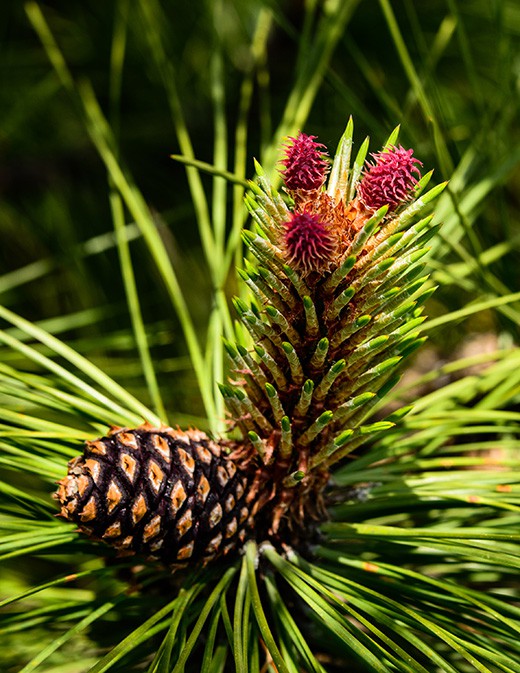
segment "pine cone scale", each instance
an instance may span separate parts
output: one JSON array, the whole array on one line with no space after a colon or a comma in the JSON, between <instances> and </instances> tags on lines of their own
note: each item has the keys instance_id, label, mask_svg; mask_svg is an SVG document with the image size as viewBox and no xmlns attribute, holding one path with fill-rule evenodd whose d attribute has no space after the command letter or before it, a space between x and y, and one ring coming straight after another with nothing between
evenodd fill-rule
<instances>
[{"instance_id":1,"label":"pine cone scale","mask_svg":"<svg viewBox=\"0 0 520 673\"><path fill-rule=\"evenodd\" d=\"M244 539L250 523L250 510L244 500L250 477L231 462L223 450L203 433L191 431L185 433L167 428L152 428L144 426L135 430L115 430L108 437L86 443L84 455L69 462L69 473L60 483L56 498L61 502L61 516L79 524L80 528L96 539L103 539L124 554L142 553L168 564L180 565L195 560L208 561L216 555L230 552Z\"/></svg>"}]
</instances>

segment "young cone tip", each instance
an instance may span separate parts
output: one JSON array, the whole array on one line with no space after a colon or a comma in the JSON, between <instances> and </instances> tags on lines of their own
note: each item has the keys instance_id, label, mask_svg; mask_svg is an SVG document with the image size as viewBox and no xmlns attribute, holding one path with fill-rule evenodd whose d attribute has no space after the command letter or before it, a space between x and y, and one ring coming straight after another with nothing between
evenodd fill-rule
<instances>
[{"instance_id":1,"label":"young cone tip","mask_svg":"<svg viewBox=\"0 0 520 673\"><path fill-rule=\"evenodd\" d=\"M305 212L300 213L294 213L289 221L285 223L285 231L284 240L287 257L289 264L305 272L318 271L326 267L331 260L335 245L332 233L329 226L321 220L319 216Z\"/></svg>"},{"instance_id":2,"label":"young cone tip","mask_svg":"<svg viewBox=\"0 0 520 673\"><path fill-rule=\"evenodd\" d=\"M421 176L418 166L422 166L422 162L413 157L413 149L407 150L401 146L397 147L391 147L381 152L372 154L375 163L369 164L357 189L358 199L368 210L376 210L388 204L389 211L393 211L399 206L409 200L413 193L414 188Z\"/></svg>"},{"instance_id":3,"label":"young cone tip","mask_svg":"<svg viewBox=\"0 0 520 673\"><path fill-rule=\"evenodd\" d=\"M351 242L368 220L374 220L374 229L381 218L388 220L398 208L412 200L415 188L421 177L420 169L422 162L413 156L414 150L392 145L379 152L371 154L373 162L367 162L361 179L357 185L357 198L346 204L345 192L330 194L322 189L330 166L324 158L325 145L317 142L316 137L300 133L285 148L285 157L280 161L285 167L282 174L287 191L295 197L293 211L283 227L283 250L287 264L305 275L317 272L322 274L332 270L344 257Z\"/></svg>"},{"instance_id":4,"label":"young cone tip","mask_svg":"<svg viewBox=\"0 0 520 673\"><path fill-rule=\"evenodd\" d=\"M312 136L299 132L296 137L289 137L290 142L285 145L286 151L286 157L280 161L285 167L281 172L287 190L291 192L318 190L324 183L329 170L329 164L326 158L326 146L316 141L316 136Z\"/></svg>"}]
</instances>

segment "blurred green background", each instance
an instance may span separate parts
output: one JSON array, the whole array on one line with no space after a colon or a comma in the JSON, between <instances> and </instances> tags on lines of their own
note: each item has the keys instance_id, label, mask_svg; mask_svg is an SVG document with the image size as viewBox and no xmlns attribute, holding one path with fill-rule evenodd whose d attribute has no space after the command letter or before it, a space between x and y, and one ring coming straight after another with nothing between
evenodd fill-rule
<instances>
[{"instance_id":1,"label":"blurred green background","mask_svg":"<svg viewBox=\"0 0 520 673\"><path fill-rule=\"evenodd\" d=\"M233 0L178 2L84 1L40 2L40 7L78 87L90 84L113 130L121 162L150 207L173 262L199 335L204 338L213 296L184 165L169 156L183 153L179 138L179 104L198 160L213 163L216 137L229 133L228 170L233 171L233 154L238 147L247 152L247 177L253 176L252 157L263 159L287 110L301 103L310 110L304 128L334 149L350 114L354 115L357 147L368 133L375 152L395 125L402 123L401 143L413 147L427 169L435 167L437 182L451 177L451 190L442 203L440 217L446 221L432 268L442 287L428 309L434 317L465 307L476 298L492 298L518 290L520 128L518 124L520 8L516 0L454 0L326 2ZM143 400L149 402L135 346L114 239L106 169L87 131L79 98L63 87L21 1L4 2L0 10L1 51L0 66L0 303L65 339ZM131 217L127 219L135 275L156 369L167 407L178 414L178 422L200 422L203 412L178 321L165 298L164 285ZM461 329L430 333L443 358L477 332L508 340L518 336L519 312L512 305L468 319ZM234 137L246 80L251 83L251 102L247 114L248 139L242 148ZM302 78L314 87L305 101L291 97ZM335 18L326 40L320 43L320 25L328 15ZM202 183L211 199L214 182L202 173ZM220 104L226 115L216 131L215 110ZM228 296L236 290L233 274L225 285ZM11 351L2 357L9 364L21 364Z\"/></svg>"},{"instance_id":2,"label":"blurred green background","mask_svg":"<svg viewBox=\"0 0 520 673\"><path fill-rule=\"evenodd\" d=\"M4 0L0 5L0 304L42 327L76 349L144 403L153 405L151 386L146 382L133 330L115 237L107 167L100 155L100 144L109 138L116 161L112 172L122 168L132 195L142 195L173 264L203 352L209 388L223 378L220 335L226 323L225 310L214 310L221 290L227 299L240 290L234 272L239 250L217 284L210 265L212 253L200 240L205 209L216 233L222 226L231 237L245 218L241 191L204 172L199 173L205 199L182 162L171 159L171 154L186 155L191 141L194 158L243 177L253 177L253 156L274 172L282 138L301 128L334 150L350 115L354 115L356 150L368 134L375 152L397 124L402 124L400 143L413 148L427 170L435 168L434 182L451 181L435 212L443 225L429 264L437 291L427 306L429 346L420 349L414 366L425 372L454 357L504 349L518 341L520 321L519 287L520 129L518 122L520 67L520 6L517 0L205 0L146 0L25 2ZM75 401L56 404L53 396L33 394L26 372L44 374L34 385L76 392L16 348L0 348L0 405L4 434L19 453L5 453L5 482L24 491L23 507L7 498L8 525L27 525L28 544L44 517L55 523L48 496L80 441L113 420L110 407L98 418ZM143 320L162 397L171 422L207 428L208 422L184 337L186 324L176 314L162 274L126 202L124 217ZM30 639L24 629L24 604L1 645L0 660L9 672L41 651L41 643L89 611L96 596L111 595L118 588L101 574L93 589L57 587L41 600L48 601L48 615L36 615ZM84 671L96 660L99 644L143 620L143 602L130 596L120 614L114 609L89 640L81 635L59 651L50 663L62 672L80 651ZM445 406L470 405L496 387L498 393L485 409L517 404L518 385L508 381L508 361L498 375L466 382L466 390L447 390ZM56 560L48 558L9 558L4 570L9 591L22 591L51 577ZM70 358L2 319L1 329L74 372ZM24 435L25 427L45 431L53 419L73 428L61 439ZM83 540L58 548L58 562L70 548L70 568L76 569L77 554L92 552ZM438 420L425 420L432 435L425 445L425 456L444 441ZM46 457L46 443L64 455L45 466L38 452L25 459L35 445ZM445 371L430 378L434 388L450 380ZM454 377L468 372L460 363Z\"/></svg>"}]
</instances>

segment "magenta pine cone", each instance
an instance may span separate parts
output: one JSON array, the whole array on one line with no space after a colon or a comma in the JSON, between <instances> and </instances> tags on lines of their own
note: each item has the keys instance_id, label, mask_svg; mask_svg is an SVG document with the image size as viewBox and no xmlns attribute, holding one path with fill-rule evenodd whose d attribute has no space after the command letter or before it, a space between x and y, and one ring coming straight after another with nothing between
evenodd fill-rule
<instances>
[{"instance_id":1,"label":"magenta pine cone","mask_svg":"<svg viewBox=\"0 0 520 673\"><path fill-rule=\"evenodd\" d=\"M326 146L315 141L316 136L311 136L300 132L296 138L290 137L291 144L286 145L286 158L280 161L286 168L281 172L287 189L291 191L305 190L310 191L319 189L324 182L329 170L329 165L326 159Z\"/></svg>"},{"instance_id":2,"label":"magenta pine cone","mask_svg":"<svg viewBox=\"0 0 520 673\"><path fill-rule=\"evenodd\" d=\"M422 162L413 157L413 149L406 150L400 146L371 155L375 161L365 173L357 190L359 200L366 208L376 210L385 205L389 205L389 211L395 210L398 206L409 199L413 188L417 183L421 176L420 170L415 164L422 166ZM418 178L412 174L416 173Z\"/></svg>"},{"instance_id":3,"label":"magenta pine cone","mask_svg":"<svg viewBox=\"0 0 520 673\"><path fill-rule=\"evenodd\" d=\"M291 219L285 224L286 230L284 239L287 252L288 262L306 273L323 269L330 260L334 247L334 241L326 225L322 223L318 216L304 212L293 214Z\"/></svg>"}]
</instances>

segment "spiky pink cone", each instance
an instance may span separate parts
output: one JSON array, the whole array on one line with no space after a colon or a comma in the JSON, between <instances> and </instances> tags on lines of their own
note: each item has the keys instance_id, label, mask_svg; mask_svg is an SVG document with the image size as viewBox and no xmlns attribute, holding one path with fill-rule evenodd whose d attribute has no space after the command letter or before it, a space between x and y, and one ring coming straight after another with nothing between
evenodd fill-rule
<instances>
[{"instance_id":1,"label":"spiky pink cone","mask_svg":"<svg viewBox=\"0 0 520 673\"><path fill-rule=\"evenodd\" d=\"M416 164L422 166L422 162L413 157L413 149L406 150L400 146L371 155L375 161L365 173L357 190L358 199L366 209L376 210L385 205L389 205L389 211L393 211L400 205L408 200L412 194L414 188L421 176L420 170Z\"/></svg>"},{"instance_id":2,"label":"spiky pink cone","mask_svg":"<svg viewBox=\"0 0 520 673\"><path fill-rule=\"evenodd\" d=\"M326 159L326 146L316 141L316 136L311 136L300 132L296 138L290 137L291 143L286 145L286 157L280 161L285 167L281 173L287 189L294 192L301 191L313 191L319 189L324 183L329 170L329 165Z\"/></svg>"},{"instance_id":3,"label":"spiky pink cone","mask_svg":"<svg viewBox=\"0 0 520 673\"><path fill-rule=\"evenodd\" d=\"M284 238L287 255L287 260L289 264L307 273L321 270L327 266L330 261L334 248L334 240L327 225L323 223L317 215L305 212L301 213L294 213L289 221L285 224L286 232Z\"/></svg>"}]
</instances>

